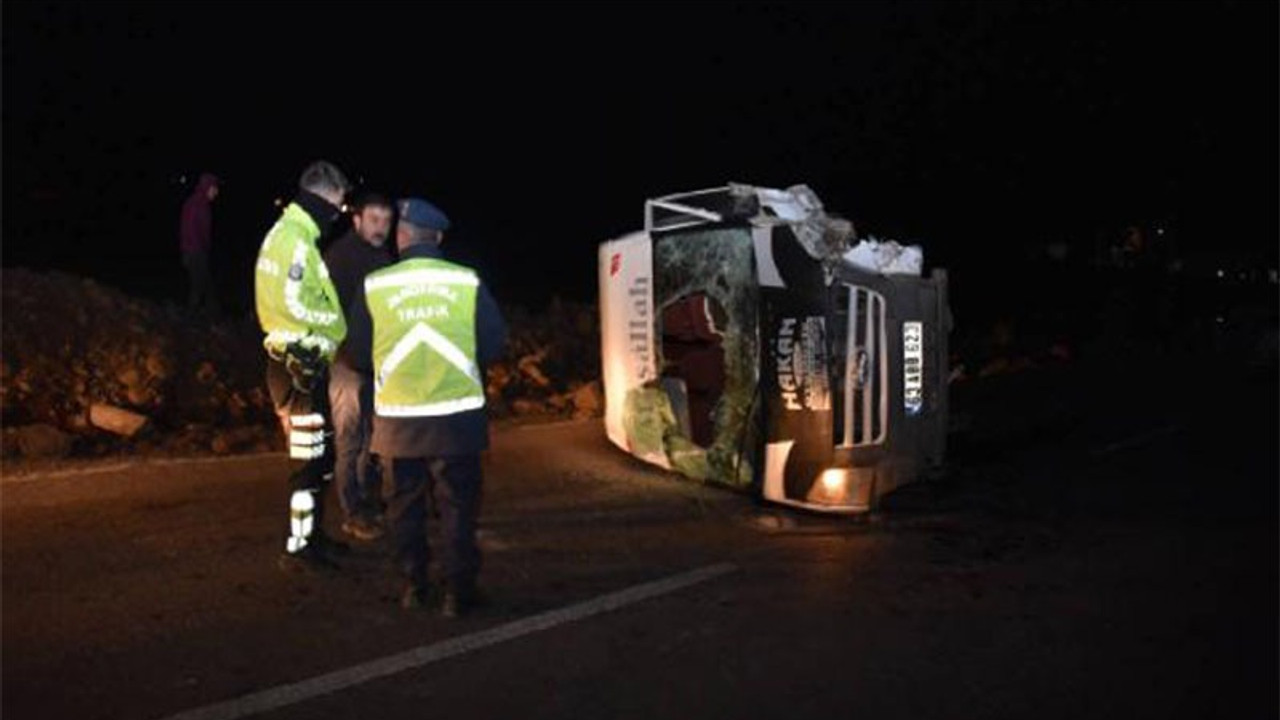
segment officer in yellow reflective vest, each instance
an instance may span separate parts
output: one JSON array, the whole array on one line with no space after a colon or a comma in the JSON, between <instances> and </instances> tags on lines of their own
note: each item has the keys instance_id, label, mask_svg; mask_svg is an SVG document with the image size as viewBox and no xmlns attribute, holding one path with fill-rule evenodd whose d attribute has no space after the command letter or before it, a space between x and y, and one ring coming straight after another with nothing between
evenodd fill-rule
<instances>
[{"instance_id":1,"label":"officer in yellow reflective vest","mask_svg":"<svg viewBox=\"0 0 1280 720\"><path fill-rule=\"evenodd\" d=\"M392 482L383 486L387 502L387 524L391 534L396 562L407 580L401 604L408 609L428 604L428 550L425 525L429 503L433 498L442 523L443 614L454 618L478 603L476 582L481 560L475 534L482 486L480 453L488 447L488 424L485 404L484 367L500 355L507 331L498 306L473 269L445 260L439 246L450 223L442 211L423 199L400 200L396 236L401 262L369 274L351 304L349 347L360 349L356 361L374 374L374 415L371 450L390 462Z\"/></svg>"},{"instance_id":2,"label":"officer in yellow reflective vest","mask_svg":"<svg viewBox=\"0 0 1280 720\"><path fill-rule=\"evenodd\" d=\"M327 369L346 334L346 324L338 296L315 244L321 235L339 216L343 198L350 185L339 169L320 160L307 167L300 178L300 191L265 237L255 266L255 303L267 353L267 386L289 442L291 465L288 533L280 563L284 570L333 569L331 552L344 547L327 539L320 528L323 489L334 467L326 383Z\"/></svg>"}]
</instances>

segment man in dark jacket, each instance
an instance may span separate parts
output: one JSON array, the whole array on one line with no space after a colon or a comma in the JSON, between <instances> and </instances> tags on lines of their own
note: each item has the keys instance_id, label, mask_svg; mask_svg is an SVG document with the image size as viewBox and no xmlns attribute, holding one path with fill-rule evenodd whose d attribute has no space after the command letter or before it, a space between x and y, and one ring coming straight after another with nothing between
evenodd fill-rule
<instances>
[{"instance_id":1,"label":"man in dark jacket","mask_svg":"<svg viewBox=\"0 0 1280 720\"><path fill-rule=\"evenodd\" d=\"M372 432L373 402L373 386L371 373L355 368L349 343L343 343L330 370L328 390L332 417L336 458L335 477L340 503L344 513L343 532L359 540L369 542L381 537L379 489L382 475L379 459L368 450ZM350 304L367 275L390 264L392 259L385 245L390 229L392 210L390 202L380 195L368 193L358 201L350 230L330 246L323 257L346 314L351 315Z\"/></svg>"},{"instance_id":2,"label":"man in dark jacket","mask_svg":"<svg viewBox=\"0 0 1280 720\"><path fill-rule=\"evenodd\" d=\"M213 315L217 314L217 304L210 269L210 254L212 238L212 204L219 192L218 178L209 173L202 173L195 188L182 206L179 227L179 246L183 264L189 274L189 287L188 306L191 311Z\"/></svg>"},{"instance_id":3,"label":"man in dark jacket","mask_svg":"<svg viewBox=\"0 0 1280 720\"><path fill-rule=\"evenodd\" d=\"M422 199L400 200L397 233L400 262L369 275L352 304L350 346L360 351L359 366L372 372L375 378L373 451L391 460L392 476L387 514L397 563L408 580L401 605L409 609L426 603L429 552L424 528L429 496L433 496L442 521L443 615L456 618L477 603L476 580L482 559L475 539L482 484L480 453L489 447L484 388L484 366L500 357L507 329L496 303L473 269L444 260L440 245L450 222L440 210Z\"/></svg>"}]
</instances>

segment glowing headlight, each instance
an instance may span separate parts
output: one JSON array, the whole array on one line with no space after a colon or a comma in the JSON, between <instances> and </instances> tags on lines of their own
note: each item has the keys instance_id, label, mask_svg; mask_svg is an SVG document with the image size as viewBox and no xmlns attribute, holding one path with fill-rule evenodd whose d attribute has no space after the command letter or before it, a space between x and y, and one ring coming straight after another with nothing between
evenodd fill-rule
<instances>
[{"instance_id":1,"label":"glowing headlight","mask_svg":"<svg viewBox=\"0 0 1280 720\"><path fill-rule=\"evenodd\" d=\"M829 493L837 493L847 485L849 478L848 470L834 468L825 470L821 475L820 480L823 489Z\"/></svg>"}]
</instances>

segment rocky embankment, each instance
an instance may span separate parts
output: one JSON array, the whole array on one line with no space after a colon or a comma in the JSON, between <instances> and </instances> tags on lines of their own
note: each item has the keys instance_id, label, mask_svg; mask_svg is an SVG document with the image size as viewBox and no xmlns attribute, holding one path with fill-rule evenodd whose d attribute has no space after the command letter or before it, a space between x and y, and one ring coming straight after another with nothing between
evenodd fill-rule
<instances>
[{"instance_id":1,"label":"rocky embankment","mask_svg":"<svg viewBox=\"0 0 1280 720\"><path fill-rule=\"evenodd\" d=\"M262 378L261 334L251 317L214 323L190 318L181 308L133 297L94 281L61 273L6 269L0 279L3 326L0 336L0 414L4 459L86 457L125 453L166 454L221 454L279 449L284 446ZM506 358L489 369L488 388L491 412L495 417L540 418L594 417L604 405L599 387L599 344L594 307L555 301L541 314L516 307L506 309L510 332Z\"/></svg>"}]
</instances>

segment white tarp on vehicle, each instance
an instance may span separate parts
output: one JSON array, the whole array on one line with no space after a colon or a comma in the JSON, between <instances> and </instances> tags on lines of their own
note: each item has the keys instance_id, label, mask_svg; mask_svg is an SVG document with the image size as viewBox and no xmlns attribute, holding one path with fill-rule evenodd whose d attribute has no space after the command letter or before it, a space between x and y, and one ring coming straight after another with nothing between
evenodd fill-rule
<instances>
[{"instance_id":1,"label":"white tarp on vehicle","mask_svg":"<svg viewBox=\"0 0 1280 720\"><path fill-rule=\"evenodd\" d=\"M923 252L919 245L904 246L894 241L880 241L873 237L861 241L843 255L844 261L856 267L879 274L888 275L909 275L918 277L922 275L923 265Z\"/></svg>"}]
</instances>

